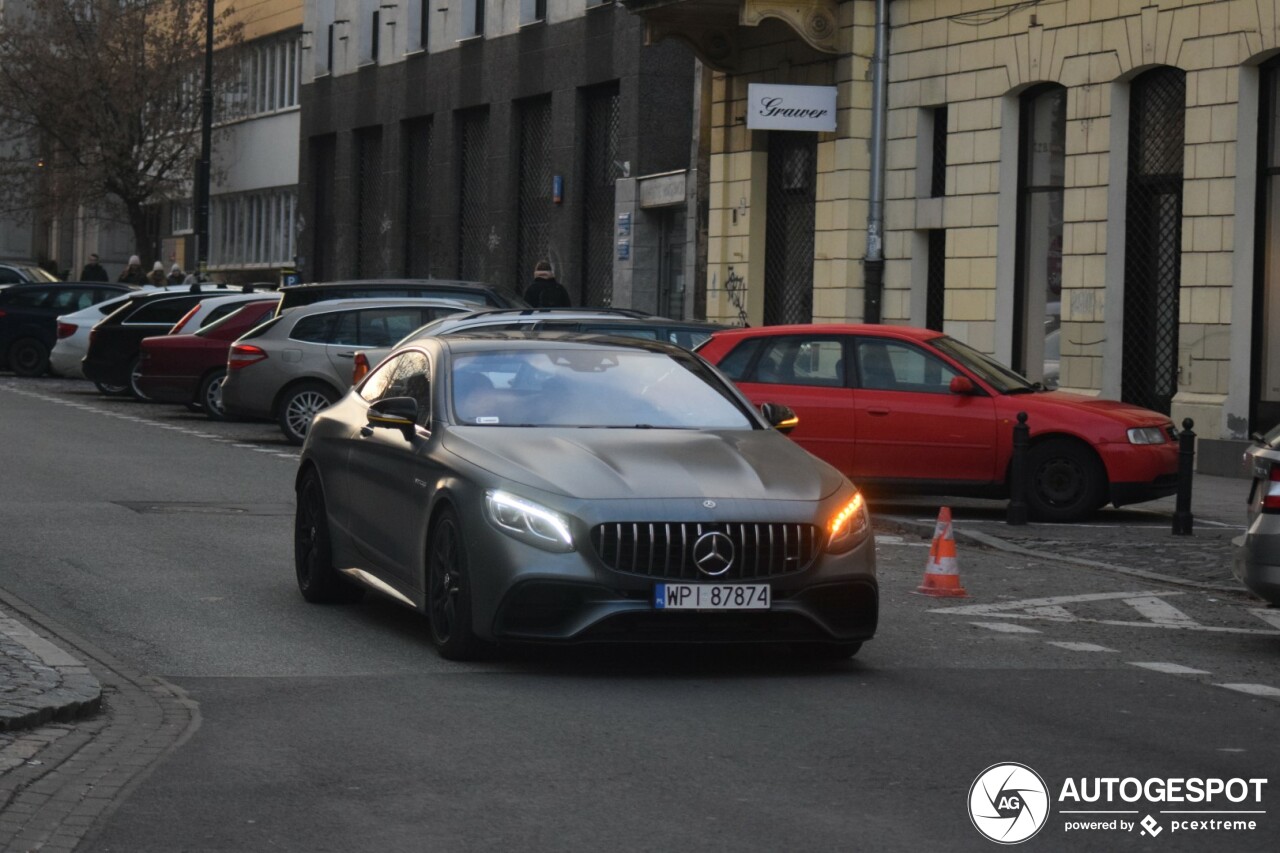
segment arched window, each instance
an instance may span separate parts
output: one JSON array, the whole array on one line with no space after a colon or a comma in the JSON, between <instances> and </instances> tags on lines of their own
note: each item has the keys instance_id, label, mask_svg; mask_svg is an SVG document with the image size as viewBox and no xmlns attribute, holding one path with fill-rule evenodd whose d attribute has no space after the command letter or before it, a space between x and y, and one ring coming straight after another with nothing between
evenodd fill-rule
<instances>
[{"instance_id":1,"label":"arched window","mask_svg":"<svg viewBox=\"0 0 1280 853\"><path fill-rule=\"evenodd\" d=\"M1144 73L1132 82L1130 104L1130 130L1126 210L1122 390L1122 400L1169 414L1176 390L1181 258L1181 227L1184 149L1185 73L1178 68L1162 67Z\"/></svg>"},{"instance_id":2,"label":"arched window","mask_svg":"<svg viewBox=\"0 0 1280 853\"><path fill-rule=\"evenodd\" d=\"M1013 367L1034 379L1056 384L1057 337L1061 314L1063 223L1065 168L1066 89L1053 83L1029 89L1020 99L1017 265L1015 284Z\"/></svg>"}]
</instances>

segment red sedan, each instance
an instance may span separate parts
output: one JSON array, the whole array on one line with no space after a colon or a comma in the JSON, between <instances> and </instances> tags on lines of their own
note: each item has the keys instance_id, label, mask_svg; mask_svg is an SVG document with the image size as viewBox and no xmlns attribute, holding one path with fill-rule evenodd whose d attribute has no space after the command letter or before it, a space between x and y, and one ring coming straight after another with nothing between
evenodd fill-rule
<instances>
[{"instance_id":1,"label":"red sedan","mask_svg":"<svg viewBox=\"0 0 1280 853\"><path fill-rule=\"evenodd\" d=\"M141 344L138 387L152 401L184 403L190 407L203 409L211 419L220 420L226 418L221 406L220 384L225 377L227 356L232 343L243 334L273 317L279 297L271 293L263 299L244 303L230 314L192 334L174 334L145 338Z\"/></svg>"},{"instance_id":2,"label":"red sedan","mask_svg":"<svg viewBox=\"0 0 1280 853\"><path fill-rule=\"evenodd\" d=\"M1031 441L1028 457L1028 505L1033 517L1054 522L1082 519L1108 503L1121 506L1175 493L1178 450L1175 430L1167 415L1119 402L1042 389L980 352L939 332L908 327L833 324L764 327L717 332L697 352L723 370L756 405L769 401L788 405L800 419L790 437L862 486L898 491L1007 498L1013 427L1019 412L1027 412Z\"/></svg>"}]
</instances>

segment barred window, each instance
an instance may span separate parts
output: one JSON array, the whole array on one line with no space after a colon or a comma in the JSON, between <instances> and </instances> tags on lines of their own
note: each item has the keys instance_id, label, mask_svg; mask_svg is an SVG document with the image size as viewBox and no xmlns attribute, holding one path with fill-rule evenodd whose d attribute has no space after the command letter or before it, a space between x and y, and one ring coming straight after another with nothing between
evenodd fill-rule
<instances>
[{"instance_id":1,"label":"barred window","mask_svg":"<svg viewBox=\"0 0 1280 853\"><path fill-rule=\"evenodd\" d=\"M278 266L291 264L295 255L296 215L296 191L290 188L214 197L212 201L210 266L214 268L257 266Z\"/></svg>"},{"instance_id":2,"label":"barred window","mask_svg":"<svg viewBox=\"0 0 1280 853\"><path fill-rule=\"evenodd\" d=\"M229 85L225 92L221 119L228 121L290 109L298 105L300 37L295 33L284 38L264 40L243 46L239 80Z\"/></svg>"}]
</instances>

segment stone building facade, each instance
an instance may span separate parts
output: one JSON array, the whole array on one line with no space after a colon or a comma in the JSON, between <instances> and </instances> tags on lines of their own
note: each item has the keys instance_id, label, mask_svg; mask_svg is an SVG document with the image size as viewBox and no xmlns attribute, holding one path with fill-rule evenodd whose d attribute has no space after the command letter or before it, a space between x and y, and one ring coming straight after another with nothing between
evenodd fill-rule
<instances>
[{"instance_id":1,"label":"stone building facade","mask_svg":"<svg viewBox=\"0 0 1280 853\"><path fill-rule=\"evenodd\" d=\"M689 235L685 186L691 177L695 60L682 44L644 47L643 23L616 5L586 0L512 2L473 0L448 5L412 0L322 0L308 5L302 91L300 272L304 280L409 276L482 280L519 292L529 283L535 261L548 258L575 305L635 307L679 316L688 313L693 301L684 299Z\"/></svg>"},{"instance_id":2,"label":"stone building facade","mask_svg":"<svg viewBox=\"0 0 1280 853\"><path fill-rule=\"evenodd\" d=\"M1113 2L888 1L883 230L868 231L875 0L805 0L796 3L626 0L657 39L671 34L681 15L701 22L683 35L712 67L708 315L729 322L858 321L877 309L883 321L941 328L1027 373L1069 389L1119 398L1195 420L1203 463L1236 466L1238 441L1280 421L1280 272L1270 250L1280 232L1280 130L1276 122L1280 77L1280 4L1273 0L1117 0ZM833 133L797 134L747 129L748 87L752 82L836 86L839 121ZM874 307L867 301L868 236L883 243L883 294ZM799 257L776 222L798 218L811 223L812 242ZM797 283L811 266L811 294ZM788 209L806 183L803 209Z\"/></svg>"}]
</instances>

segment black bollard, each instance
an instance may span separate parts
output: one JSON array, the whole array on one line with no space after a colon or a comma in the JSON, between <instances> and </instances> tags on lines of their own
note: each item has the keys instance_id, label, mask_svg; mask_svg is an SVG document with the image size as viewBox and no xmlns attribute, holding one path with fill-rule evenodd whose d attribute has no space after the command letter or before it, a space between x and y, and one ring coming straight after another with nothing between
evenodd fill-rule
<instances>
[{"instance_id":1,"label":"black bollard","mask_svg":"<svg viewBox=\"0 0 1280 853\"><path fill-rule=\"evenodd\" d=\"M1193 519L1191 508L1193 469L1195 450L1195 435L1193 431L1194 421L1187 417L1182 423L1183 428L1179 436L1179 462L1175 511L1172 523L1172 534L1177 535L1192 535Z\"/></svg>"},{"instance_id":2,"label":"black bollard","mask_svg":"<svg viewBox=\"0 0 1280 853\"><path fill-rule=\"evenodd\" d=\"M1018 412L1017 423L1013 428L1012 454L1010 465L1010 501L1008 505L1006 521L1010 525L1026 525L1028 518L1028 508L1026 502L1026 456L1029 445L1029 428L1027 424L1027 412Z\"/></svg>"}]
</instances>

